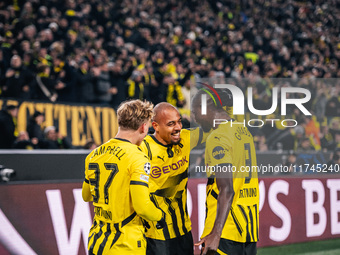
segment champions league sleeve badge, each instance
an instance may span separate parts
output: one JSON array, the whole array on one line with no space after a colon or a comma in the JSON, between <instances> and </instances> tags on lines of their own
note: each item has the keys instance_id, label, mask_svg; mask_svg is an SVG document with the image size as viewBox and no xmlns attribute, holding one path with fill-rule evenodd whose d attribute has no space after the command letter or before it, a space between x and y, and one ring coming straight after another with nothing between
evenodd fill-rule
<instances>
[{"instance_id":1,"label":"champions league sleeve badge","mask_svg":"<svg viewBox=\"0 0 340 255\"><path fill-rule=\"evenodd\" d=\"M144 170L148 176L150 174L151 166L152 165L148 162L144 164Z\"/></svg>"}]
</instances>

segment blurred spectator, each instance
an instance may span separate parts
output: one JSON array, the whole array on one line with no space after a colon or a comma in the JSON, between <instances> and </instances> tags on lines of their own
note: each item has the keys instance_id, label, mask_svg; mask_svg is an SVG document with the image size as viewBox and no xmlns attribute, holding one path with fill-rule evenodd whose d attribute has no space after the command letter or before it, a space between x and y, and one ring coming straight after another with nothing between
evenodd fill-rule
<instances>
[{"instance_id":1,"label":"blurred spectator","mask_svg":"<svg viewBox=\"0 0 340 255\"><path fill-rule=\"evenodd\" d=\"M164 77L163 82L165 86L166 90L166 101L174 106L182 108L185 102L185 99L182 93L181 86L178 81L177 81L170 75Z\"/></svg>"},{"instance_id":2,"label":"blurred spectator","mask_svg":"<svg viewBox=\"0 0 340 255\"><path fill-rule=\"evenodd\" d=\"M22 132L19 132L18 136L15 141L12 147L14 149L24 149L31 150L35 148L36 148L37 145L32 142L29 137L28 132L24 131L20 131Z\"/></svg>"},{"instance_id":3,"label":"blurred spectator","mask_svg":"<svg viewBox=\"0 0 340 255\"><path fill-rule=\"evenodd\" d=\"M326 108L325 113L326 111L326 116L331 117L339 117L340 115L340 102L338 96L340 95L337 95L332 97L327 101Z\"/></svg>"},{"instance_id":4,"label":"blurred spectator","mask_svg":"<svg viewBox=\"0 0 340 255\"><path fill-rule=\"evenodd\" d=\"M57 92L56 92L55 88L58 87L64 86L62 82L50 78L50 68L48 65L40 64L38 67L38 72L35 78L30 85L32 89L33 99L55 102L57 100L58 96Z\"/></svg>"},{"instance_id":5,"label":"blurred spectator","mask_svg":"<svg viewBox=\"0 0 340 255\"><path fill-rule=\"evenodd\" d=\"M320 150L321 148L321 144L319 135L320 131L320 129L317 125L315 121L312 117L313 116L306 116L305 121L305 125L304 130L305 128L305 133L306 137L310 137L310 138L312 145L316 150Z\"/></svg>"},{"instance_id":6,"label":"blurred spectator","mask_svg":"<svg viewBox=\"0 0 340 255\"><path fill-rule=\"evenodd\" d=\"M329 131L332 136L333 142L335 139L335 137L337 133L340 133L340 118L338 117L331 119L329 127Z\"/></svg>"},{"instance_id":7,"label":"blurred spectator","mask_svg":"<svg viewBox=\"0 0 340 255\"><path fill-rule=\"evenodd\" d=\"M34 145L38 145L44 138L44 134L42 129L42 125L45 119L44 114L38 111L36 111L30 118L28 123L27 125L27 129L26 129L31 140Z\"/></svg>"},{"instance_id":8,"label":"blurred spectator","mask_svg":"<svg viewBox=\"0 0 340 255\"><path fill-rule=\"evenodd\" d=\"M194 85L190 79L189 79L185 81L184 85L181 89L182 94L184 99L184 103L182 108L188 110L192 109L191 108L191 96L196 94L197 93L197 89Z\"/></svg>"},{"instance_id":9,"label":"blurred spectator","mask_svg":"<svg viewBox=\"0 0 340 255\"><path fill-rule=\"evenodd\" d=\"M335 150L340 148L340 130L338 130L338 131L334 133L334 138L331 143L329 147L329 150Z\"/></svg>"},{"instance_id":10,"label":"blurred spectator","mask_svg":"<svg viewBox=\"0 0 340 255\"><path fill-rule=\"evenodd\" d=\"M117 93L112 95L112 105L114 109L117 109L121 102L122 102L127 99L128 91L128 83L127 81L131 75L134 69L134 68L131 63L131 61L126 61L124 64L124 61L118 58L110 68L112 86L116 88L117 89Z\"/></svg>"},{"instance_id":11,"label":"blurred spectator","mask_svg":"<svg viewBox=\"0 0 340 255\"><path fill-rule=\"evenodd\" d=\"M30 89L29 85L32 80L34 76L23 66L21 57L15 54L11 59L10 64L10 68L6 72L5 77L4 84L1 89L2 89L2 95L5 97L15 98L22 99L30 99Z\"/></svg>"},{"instance_id":12,"label":"blurred spectator","mask_svg":"<svg viewBox=\"0 0 340 255\"><path fill-rule=\"evenodd\" d=\"M33 52L34 58L33 63L36 67L36 71L39 71L38 68L41 65L48 65L49 67L52 66L53 59L48 53L47 48L41 47L40 43L39 41L35 41L32 47L33 47Z\"/></svg>"},{"instance_id":13,"label":"blurred spectator","mask_svg":"<svg viewBox=\"0 0 340 255\"><path fill-rule=\"evenodd\" d=\"M65 49L67 55L70 55L75 53L77 48L81 48L82 44L78 37L78 32L71 29L69 31L68 29L67 36L68 40L66 40Z\"/></svg>"},{"instance_id":14,"label":"blurred spectator","mask_svg":"<svg viewBox=\"0 0 340 255\"><path fill-rule=\"evenodd\" d=\"M98 146L93 139L89 139L86 143L83 148L89 150L93 150Z\"/></svg>"},{"instance_id":15,"label":"blurred spectator","mask_svg":"<svg viewBox=\"0 0 340 255\"><path fill-rule=\"evenodd\" d=\"M338 173L340 168L340 147L338 148L332 152L330 159L327 164L327 168L330 173Z\"/></svg>"},{"instance_id":16,"label":"blurred spectator","mask_svg":"<svg viewBox=\"0 0 340 255\"><path fill-rule=\"evenodd\" d=\"M25 20L23 20L23 24L22 25L24 26L23 33L23 40L27 40L30 44L33 44L36 38L37 30L35 25L33 25L34 21L34 19L30 20L32 21L27 21L31 23L26 26L25 27L25 23L24 25ZM27 13L29 12L30 13L29 15L33 16L31 6L30 9ZM25 11L24 9L22 13L26 12ZM27 4L30 4L30 2L27 2Z\"/></svg>"},{"instance_id":17,"label":"blurred spectator","mask_svg":"<svg viewBox=\"0 0 340 255\"><path fill-rule=\"evenodd\" d=\"M4 51L0 46L0 84L4 84L5 82L5 74L8 67L8 64L5 57L4 56Z\"/></svg>"},{"instance_id":18,"label":"blurred spectator","mask_svg":"<svg viewBox=\"0 0 340 255\"><path fill-rule=\"evenodd\" d=\"M76 89L76 93L77 97L76 101L82 103L93 103L95 100L94 88L93 81L93 77L90 72L90 68L88 60L84 59L81 59L79 63L79 67L76 71L75 75L76 75L75 81Z\"/></svg>"},{"instance_id":19,"label":"blurred spectator","mask_svg":"<svg viewBox=\"0 0 340 255\"><path fill-rule=\"evenodd\" d=\"M0 111L0 149L8 149L12 148L13 145L17 135L16 136L17 130L17 123L18 107L15 105L7 105L4 109Z\"/></svg>"},{"instance_id":20,"label":"blurred spectator","mask_svg":"<svg viewBox=\"0 0 340 255\"><path fill-rule=\"evenodd\" d=\"M308 1L267 1L265 5L260 0L248 1L122 1L103 2L98 0L87 2L81 0L67 1L63 7L56 1L36 1L5 2L0 13L0 71L0 86L5 87L6 73L11 74L10 67L11 58L16 55L22 59L25 67L39 76L49 92L44 93L35 80L30 93L26 93L27 86L24 86L24 98L20 90L13 89L15 97L27 99L38 99L55 102L56 98L53 89L58 91L58 102L72 102L95 103L116 107L128 97L129 87L131 95L151 100L155 104L166 101L183 108L186 102L181 94L188 79L195 83L208 76L219 82L226 78L235 78L244 91L246 85L242 79L249 79L254 89L254 104L257 109L268 108L271 101L270 90L274 84L268 78L277 78L302 79L296 86L305 88L312 92L312 100L304 105L310 110L314 110L318 122L322 123L325 118L330 122L333 117L338 117L340 106L339 98L340 86L338 81L327 85L326 78L339 78L340 50L338 26L340 3L330 0L312 2ZM265 136L267 144L270 149L278 148L276 139L283 131L266 125L262 130ZM87 79L94 75L95 101L90 98L79 96L88 92L80 91L91 87ZM87 59L89 67L86 74L79 69L83 59ZM299 115L288 106L287 112L301 124ZM39 70L40 64L51 67L51 75ZM135 71L142 73L142 80L135 82ZM80 86L79 79L86 81L86 86ZM141 88L143 83L144 92L136 91ZM316 130L312 128L317 143ZM282 143L283 148L293 148ZM6 96L6 88L1 95ZM306 134L311 132L307 126Z\"/></svg>"},{"instance_id":21,"label":"blurred spectator","mask_svg":"<svg viewBox=\"0 0 340 255\"><path fill-rule=\"evenodd\" d=\"M66 137L61 136L54 126L47 126L44 131L45 139L40 142L39 144L39 148L44 149L68 149L72 148L72 146L69 142Z\"/></svg>"},{"instance_id":22,"label":"blurred spectator","mask_svg":"<svg viewBox=\"0 0 340 255\"><path fill-rule=\"evenodd\" d=\"M301 170L297 167L299 167L297 163L297 156L295 152L293 151L289 151L288 155L284 155L283 164L284 167L285 165L288 169L288 172L284 171L283 174L293 174L295 170L297 172L299 172Z\"/></svg>"},{"instance_id":23,"label":"blurred spectator","mask_svg":"<svg viewBox=\"0 0 340 255\"><path fill-rule=\"evenodd\" d=\"M151 61L147 61L144 68L141 71L143 75L143 80L145 85L147 89L147 100L152 101L152 97L154 96L154 92L153 91L158 87L158 83L156 80L153 66Z\"/></svg>"},{"instance_id":24,"label":"blurred spectator","mask_svg":"<svg viewBox=\"0 0 340 255\"><path fill-rule=\"evenodd\" d=\"M329 131L329 129L328 125L322 125L320 129L320 138L321 148L325 151L331 150L333 143L334 139L332 135Z\"/></svg>"},{"instance_id":25,"label":"blurred spectator","mask_svg":"<svg viewBox=\"0 0 340 255\"><path fill-rule=\"evenodd\" d=\"M303 137L305 138L302 138L299 142L297 146L297 149L296 150L300 152L306 152L313 151L315 149L312 144L311 141L312 140L308 137Z\"/></svg>"},{"instance_id":26,"label":"blurred spectator","mask_svg":"<svg viewBox=\"0 0 340 255\"><path fill-rule=\"evenodd\" d=\"M110 74L107 61L106 60L103 55L97 55L95 61L95 67L92 68L92 73L94 77L94 88L96 97L95 102L104 106L109 106L110 104L112 99L112 95L117 94L117 88L112 86Z\"/></svg>"},{"instance_id":27,"label":"blurred spectator","mask_svg":"<svg viewBox=\"0 0 340 255\"><path fill-rule=\"evenodd\" d=\"M266 139L264 133L260 131L253 135L254 137L254 143L256 147L256 151L263 152L263 151L267 151L268 149L268 145L266 143Z\"/></svg>"},{"instance_id":28,"label":"blurred spectator","mask_svg":"<svg viewBox=\"0 0 340 255\"><path fill-rule=\"evenodd\" d=\"M132 73L130 80L129 78L128 83L128 98L133 99L141 99L146 98L146 90L145 85L143 81L143 76L141 72L136 70Z\"/></svg>"},{"instance_id":29,"label":"blurred spectator","mask_svg":"<svg viewBox=\"0 0 340 255\"><path fill-rule=\"evenodd\" d=\"M324 90L326 90L326 88L321 89L323 90L320 89L320 91L317 91L317 97L316 101L314 105L315 113L316 116L318 121L321 122L322 122L324 117L325 117L326 107L327 101L327 97Z\"/></svg>"},{"instance_id":30,"label":"blurred spectator","mask_svg":"<svg viewBox=\"0 0 340 255\"><path fill-rule=\"evenodd\" d=\"M304 128L300 125L299 125L294 128L288 128L282 131L278 134L273 137L273 141L270 142L270 149L274 149L274 150L278 149L290 151L288 150L296 150L301 142L301 140L305 137L305 133Z\"/></svg>"},{"instance_id":31,"label":"blurred spectator","mask_svg":"<svg viewBox=\"0 0 340 255\"><path fill-rule=\"evenodd\" d=\"M67 61L65 61L63 56L59 55L57 55L57 56L53 58L53 65L51 68L50 77L57 82L55 89L57 91L58 97L57 101L64 102L74 102L76 101L75 82L75 78L73 66L72 68Z\"/></svg>"}]
</instances>

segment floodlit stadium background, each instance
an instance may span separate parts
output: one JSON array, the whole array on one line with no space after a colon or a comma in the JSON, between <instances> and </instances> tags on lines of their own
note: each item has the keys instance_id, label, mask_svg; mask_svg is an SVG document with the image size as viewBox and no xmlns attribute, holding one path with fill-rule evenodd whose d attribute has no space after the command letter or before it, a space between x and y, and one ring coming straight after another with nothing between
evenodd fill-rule
<instances>
[{"instance_id":1,"label":"floodlit stadium background","mask_svg":"<svg viewBox=\"0 0 340 255\"><path fill-rule=\"evenodd\" d=\"M41 127L56 126L60 134L73 144L71 149L47 150L30 145L21 150L5 148L0 151L0 164L16 172L9 182L0 184L0 254L85 254L88 233L93 215L92 207L81 200L80 190L83 178L84 160L88 151L86 144L90 140L99 145L117 133L116 108L125 98L143 98L156 103L166 101L180 108L185 128L190 126L190 95L198 82L217 83L236 83L244 93L245 116L238 120L281 118L280 113L280 99L274 115L255 117L249 111L247 88L252 87L254 108L264 110L271 108L274 87L279 83L280 88L290 86L308 89L312 97L305 105L313 115L305 119L299 110L289 107L289 117L298 121L298 127L286 128L278 120L273 127L250 128L255 140L259 165L277 167L287 165L295 165L289 172L260 173L260 248L259 254L301 253L308 254L339 254L340 223L339 170L340 124L339 77L340 49L339 36L340 4L336 1L222 1L112 1L94 0L89 3L80 0L54 1L18 1L0 2L0 109L13 104L19 106L15 134L26 130L30 117L37 111L42 112L46 118ZM205 176L190 168L188 207L192 221L194 240L198 240L204 224ZM56 90L59 99L54 103L37 93L36 76L63 83ZM193 166L201 160L202 149L197 147L190 162ZM51 67L49 76L40 72L41 64ZM22 64L17 66L11 62L19 57ZM101 95L98 79L105 85ZM13 146L20 149L23 143L18 141ZM106 70L110 72L109 81L105 75ZM260 121L252 121L251 125L259 125Z\"/></svg>"}]
</instances>

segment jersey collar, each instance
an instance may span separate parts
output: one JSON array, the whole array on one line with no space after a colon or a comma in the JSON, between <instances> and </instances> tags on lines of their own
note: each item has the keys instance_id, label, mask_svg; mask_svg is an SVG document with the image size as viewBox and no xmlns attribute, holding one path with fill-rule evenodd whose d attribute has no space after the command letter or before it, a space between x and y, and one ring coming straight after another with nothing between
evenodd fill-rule
<instances>
[{"instance_id":1,"label":"jersey collar","mask_svg":"<svg viewBox=\"0 0 340 255\"><path fill-rule=\"evenodd\" d=\"M121 138L114 138L114 139L126 142L131 143L129 140Z\"/></svg>"},{"instance_id":2,"label":"jersey collar","mask_svg":"<svg viewBox=\"0 0 340 255\"><path fill-rule=\"evenodd\" d=\"M166 148L170 147L171 149L172 145L165 145L161 143L161 142L157 140L155 136L151 134L152 135L149 135L156 143L164 147L168 147Z\"/></svg>"},{"instance_id":3,"label":"jersey collar","mask_svg":"<svg viewBox=\"0 0 340 255\"><path fill-rule=\"evenodd\" d=\"M168 145L165 145L158 141L154 135L150 135L151 138L158 144L166 148L167 148L167 153L169 158L171 158L175 155L174 154L172 150L172 146L173 146L172 144Z\"/></svg>"}]
</instances>

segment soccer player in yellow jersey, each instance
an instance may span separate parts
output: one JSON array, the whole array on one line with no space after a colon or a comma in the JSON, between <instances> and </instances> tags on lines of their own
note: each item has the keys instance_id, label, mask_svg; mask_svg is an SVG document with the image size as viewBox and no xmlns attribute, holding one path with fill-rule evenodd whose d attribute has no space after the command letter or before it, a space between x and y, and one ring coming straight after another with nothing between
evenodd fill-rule
<instances>
[{"instance_id":1,"label":"soccer player in yellow jersey","mask_svg":"<svg viewBox=\"0 0 340 255\"><path fill-rule=\"evenodd\" d=\"M212 99L208 97L207 104L207 115L201 115L201 94L206 93L200 90L193 100L192 110L195 120L205 129L213 128L206 141L205 156L205 170L211 175L207 183L206 216L205 225L201 240L197 245L202 245L202 254L254 255L257 251L256 244L258 240L259 212L259 193L257 171L252 171L252 167L257 165L253 138L247 127L244 127L243 123L238 123L231 118L228 114L228 110L214 103ZM220 92L222 100L227 101L223 105L232 105L232 98L231 94L224 92ZM214 123L214 120L220 119Z\"/></svg>"},{"instance_id":2,"label":"soccer player in yellow jersey","mask_svg":"<svg viewBox=\"0 0 340 255\"><path fill-rule=\"evenodd\" d=\"M149 181L151 200L166 213L166 226L162 229L157 229L155 222L151 222L149 228L146 233L147 239L147 255L193 255L193 240L191 232L191 223L186 206L188 173L190 148L200 143L203 138L203 132L199 129L187 130L182 128L181 117L178 111L175 107L168 103L163 102L155 106L152 124L155 131L154 134L146 136L140 148L149 156L151 163L150 181Z\"/></svg>"},{"instance_id":3,"label":"soccer player in yellow jersey","mask_svg":"<svg viewBox=\"0 0 340 255\"><path fill-rule=\"evenodd\" d=\"M92 151L87 157L85 161L85 179L82 190L82 196L85 201L93 201L95 214L93 224L90 230L88 242L88 254L115 254L119 255L136 254L141 255L146 253L146 241L144 235L145 229L142 223L142 218L146 220L159 222L155 224L159 229L165 221L162 210L156 208L154 204L150 199L148 186L150 169L150 163L148 157L138 148L148 131L153 108L151 103L138 100L123 102L117 110L119 129L115 138L108 141Z\"/></svg>"}]
</instances>

